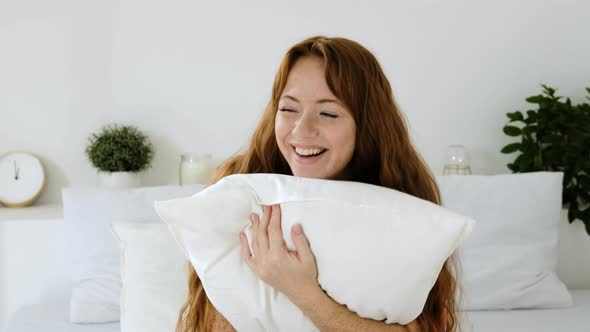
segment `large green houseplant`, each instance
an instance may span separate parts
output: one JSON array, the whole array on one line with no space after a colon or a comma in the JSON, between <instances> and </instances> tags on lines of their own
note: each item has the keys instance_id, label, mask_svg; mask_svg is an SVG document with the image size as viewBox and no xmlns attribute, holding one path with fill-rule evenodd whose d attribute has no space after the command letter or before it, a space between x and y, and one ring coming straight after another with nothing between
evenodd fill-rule
<instances>
[{"instance_id":1,"label":"large green houseplant","mask_svg":"<svg viewBox=\"0 0 590 332\"><path fill-rule=\"evenodd\" d=\"M518 142L511 143L503 147L502 153L519 153L514 161L506 166L515 173L542 171L560 171L564 173L562 198L564 206L568 208L568 219L570 223L577 219L581 220L585 226L586 231L590 236L590 105L586 103L574 105L568 97L564 102L563 97L555 95L556 90L543 84L543 94L529 97L526 102L536 105L536 109L527 110L525 115L522 111L507 113L509 120L508 124L503 127L503 132L509 136L519 138ZM590 95L590 88L585 89Z\"/></svg>"},{"instance_id":2,"label":"large green houseplant","mask_svg":"<svg viewBox=\"0 0 590 332\"><path fill-rule=\"evenodd\" d=\"M138 173L144 171L149 167L153 157L153 147L146 135L133 126L125 126L114 124L103 127L99 133L94 133L90 136L88 144L85 150L87 156L92 164L102 176L101 180L105 186L116 187L127 187L139 185L139 180Z\"/></svg>"}]
</instances>

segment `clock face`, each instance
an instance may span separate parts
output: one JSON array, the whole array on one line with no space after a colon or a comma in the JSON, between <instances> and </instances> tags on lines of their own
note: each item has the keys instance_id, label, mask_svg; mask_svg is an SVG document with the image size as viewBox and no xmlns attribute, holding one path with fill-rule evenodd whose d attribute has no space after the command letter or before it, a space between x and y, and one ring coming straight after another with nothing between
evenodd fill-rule
<instances>
[{"instance_id":1,"label":"clock face","mask_svg":"<svg viewBox=\"0 0 590 332\"><path fill-rule=\"evenodd\" d=\"M36 157L29 153L23 152L11 152L0 156L0 202L8 206L21 204L31 202L38 196L43 188L45 180L44 169L40 161Z\"/></svg>"}]
</instances>

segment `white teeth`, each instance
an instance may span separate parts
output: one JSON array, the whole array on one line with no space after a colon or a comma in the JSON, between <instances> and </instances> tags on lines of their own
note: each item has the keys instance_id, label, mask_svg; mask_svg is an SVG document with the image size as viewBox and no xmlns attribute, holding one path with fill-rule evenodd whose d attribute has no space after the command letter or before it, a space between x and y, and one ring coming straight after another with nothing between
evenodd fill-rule
<instances>
[{"instance_id":1,"label":"white teeth","mask_svg":"<svg viewBox=\"0 0 590 332\"><path fill-rule=\"evenodd\" d=\"M326 150L322 149L305 149L297 148L296 146L295 150L297 154L305 156L316 155L320 154L322 152Z\"/></svg>"}]
</instances>

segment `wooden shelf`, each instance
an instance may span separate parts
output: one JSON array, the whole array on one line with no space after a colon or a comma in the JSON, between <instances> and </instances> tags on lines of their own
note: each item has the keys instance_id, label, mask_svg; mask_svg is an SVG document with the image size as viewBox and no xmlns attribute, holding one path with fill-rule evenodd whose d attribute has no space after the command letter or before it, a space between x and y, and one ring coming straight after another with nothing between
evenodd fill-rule
<instances>
[{"instance_id":1,"label":"wooden shelf","mask_svg":"<svg viewBox=\"0 0 590 332\"><path fill-rule=\"evenodd\" d=\"M63 219L63 206L60 204L41 204L39 205L33 205L28 207L22 208L9 208L0 206L0 221L17 220L28 220L51 219Z\"/></svg>"}]
</instances>

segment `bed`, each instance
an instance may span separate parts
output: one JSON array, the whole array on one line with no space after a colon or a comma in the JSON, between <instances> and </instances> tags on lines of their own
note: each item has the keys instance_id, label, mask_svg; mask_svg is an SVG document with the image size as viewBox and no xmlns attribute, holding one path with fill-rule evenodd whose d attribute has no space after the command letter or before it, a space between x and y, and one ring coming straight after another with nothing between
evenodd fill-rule
<instances>
[{"instance_id":1,"label":"bed","mask_svg":"<svg viewBox=\"0 0 590 332\"><path fill-rule=\"evenodd\" d=\"M120 323L84 324L70 324L69 287L72 276L70 254L66 245L79 238L81 232L67 232L68 227L90 225L86 223L72 223L68 226L61 215L52 219L37 217L26 220L7 219L0 223L3 250L0 251L0 308L4 315L0 315L0 327L5 327L4 332L29 332L33 331L60 332L105 332L120 331L122 327ZM590 331L590 239L579 222L570 225L567 221L567 210L562 210L560 220L555 220L551 230L559 233L559 246L552 245L551 255L542 257L548 261L557 261L557 272L572 293L574 305L563 309L484 311L472 311L463 313L463 331L470 332L554 331L577 332ZM94 237L94 242L115 247L108 250L116 256L120 255L118 244L111 233L105 230L102 235L110 237L112 243L97 237L96 227L87 227L84 234ZM98 263L105 261L90 256L82 262ZM138 310L137 319L145 323L145 310ZM481 285L486 289L498 289L486 282ZM156 309L162 311L162 302L158 302ZM523 199L518 199L521 206L535 206L522 203ZM84 208L91 213L99 208ZM118 268L119 261L109 260ZM504 237L512 234L504 232L498 232ZM127 212L128 204L120 204ZM530 260L530 256L526 256L523 264ZM163 332L171 329L156 329ZM77 252L85 252L82 247ZM81 245L88 244L80 240ZM503 209L498 212L513 210ZM538 220L532 217L536 224ZM146 329L136 329L142 332Z\"/></svg>"},{"instance_id":2,"label":"bed","mask_svg":"<svg viewBox=\"0 0 590 332\"><path fill-rule=\"evenodd\" d=\"M463 332L519 332L524 331L547 332L580 332L587 331L590 324L590 290L571 290L574 300L574 306L562 309L487 311L476 311L464 313L464 318ZM19 309L8 321L5 332L111 332L120 331L120 323L91 324L87 325L68 323L68 303L46 303L25 306Z\"/></svg>"},{"instance_id":3,"label":"bed","mask_svg":"<svg viewBox=\"0 0 590 332\"><path fill-rule=\"evenodd\" d=\"M580 332L589 331L590 327L590 290L571 290L574 302L574 306L562 309L528 310L483 311L475 311L466 313L465 321L463 331L468 332L519 332L524 331L547 332Z\"/></svg>"},{"instance_id":4,"label":"bed","mask_svg":"<svg viewBox=\"0 0 590 332\"><path fill-rule=\"evenodd\" d=\"M37 332L41 331L48 332L116 332L120 331L120 326L119 322L114 323L94 324L73 324L69 322L69 302L50 302L38 304L27 305L20 308L12 315L6 324L5 332Z\"/></svg>"}]
</instances>

